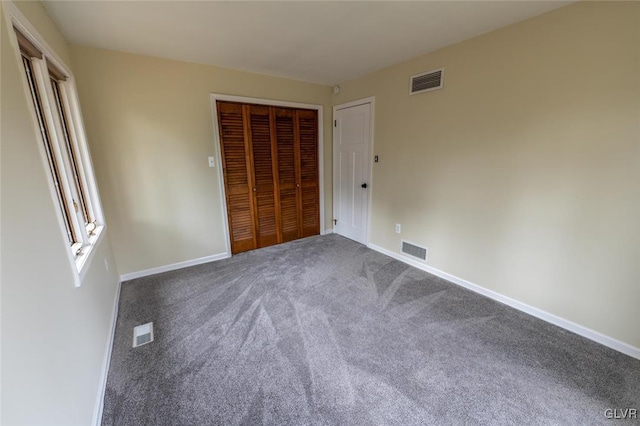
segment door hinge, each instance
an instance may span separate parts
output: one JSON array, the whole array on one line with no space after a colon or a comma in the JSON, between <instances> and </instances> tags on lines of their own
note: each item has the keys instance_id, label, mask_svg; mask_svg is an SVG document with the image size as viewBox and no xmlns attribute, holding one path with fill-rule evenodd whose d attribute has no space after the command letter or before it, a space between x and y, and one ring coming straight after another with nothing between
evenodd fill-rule
<instances>
[{"instance_id":1,"label":"door hinge","mask_svg":"<svg viewBox=\"0 0 640 426\"><path fill-rule=\"evenodd\" d=\"M334 226L337 225L337 219L334 219L333 222L334 222Z\"/></svg>"},{"instance_id":2,"label":"door hinge","mask_svg":"<svg viewBox=\"0 0 640 426\"><path fill-rule=\"evenodd\" d=\"M334 127L337 127L337 120L334 120Z\"/></svg>"}]
</instances>

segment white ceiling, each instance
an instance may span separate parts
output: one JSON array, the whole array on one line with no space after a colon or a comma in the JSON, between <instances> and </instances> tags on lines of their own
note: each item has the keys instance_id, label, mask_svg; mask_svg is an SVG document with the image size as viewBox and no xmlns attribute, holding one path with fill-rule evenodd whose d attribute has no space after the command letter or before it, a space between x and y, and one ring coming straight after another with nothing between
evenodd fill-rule
<instances>
[{"instance_id":1,"label":"white ceiling","mask_svg":"<svg viewBox=\"0 0 640 426\"><path fill-rule=\"evenodd\" d=\"M331 85L349 80L474 36L526 19L570 3L565 1L415 1L356 2L346 1L324 2L259 1L255 2L173 1L44 1L44 5L67 39L72 43L173 59L221 66Z\"/></svg>"}]
</instances>

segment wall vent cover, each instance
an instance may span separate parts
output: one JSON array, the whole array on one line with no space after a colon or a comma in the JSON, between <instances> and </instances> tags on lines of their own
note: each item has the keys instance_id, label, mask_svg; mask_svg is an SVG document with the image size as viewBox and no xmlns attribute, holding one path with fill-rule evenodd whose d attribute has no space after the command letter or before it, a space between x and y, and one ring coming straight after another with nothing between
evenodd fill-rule
<instances>
[{"instance_id":1,"label":"wall vent cover","mask_svg":"<svg viewBox=\"0 0 640 426\"><path fill-rule=\"evenodd\" d=\"M441 89L443 88L444 67L439 69L416 75L410 77L410 89L409 94L411 95L418 94Z\"/></svg>"},{"instance_id":2,"label":"wall vent cover","mask_svg":"<svg viewBox=\"0 0 640 426\"><path fill-rule=\"evenodd\" d=\"M428 250L426 247L422 247L417 245L403 240L401 249L402 253L404 253L424 261L427 261Z\"/></svg>"},{"instance_id":3,"label":"wall vent cover","mask_svg":"<svg viewBox=\"0 0 640 426\"><path fill-rule=\"evenodd\" d=\"M154 323L150 322L145 324L134 327L133 334L133 346L134 348L145 344L150 343L154 340L153 329L153 324Z\"/></svg>"}]
</instances>

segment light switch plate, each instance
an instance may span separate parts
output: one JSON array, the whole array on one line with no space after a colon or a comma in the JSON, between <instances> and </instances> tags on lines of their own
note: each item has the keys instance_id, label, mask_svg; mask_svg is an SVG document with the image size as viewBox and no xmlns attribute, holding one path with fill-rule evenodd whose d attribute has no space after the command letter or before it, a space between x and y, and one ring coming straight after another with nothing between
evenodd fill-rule
<instances>
[{"instance_id":1,"label":"light switch plate","mask_svg":"<svg viewBox=\"0 0 640 426\"><path fill-rule=\"evenodd\" d=\"M215 157L211 156L209 156L208 159L208 164L210 168L214 168L215 166Z\"/></svg>"}]
</instances>

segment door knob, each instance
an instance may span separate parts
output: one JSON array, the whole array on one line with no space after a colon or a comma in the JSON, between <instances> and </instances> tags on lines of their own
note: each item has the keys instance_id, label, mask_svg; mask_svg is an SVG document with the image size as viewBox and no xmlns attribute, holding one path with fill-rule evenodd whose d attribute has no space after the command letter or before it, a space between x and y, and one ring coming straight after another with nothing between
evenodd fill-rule
<instances>
[{"instance_id":1,"label":"door knob","mask_svg":"<svg viewBox=\"0 0 640 426\"><path fill-rule=\"evenodd\" d=\"M368 187L367 183L364 183L360 186L365 189Z\"/></svg>"}]
</instances>

